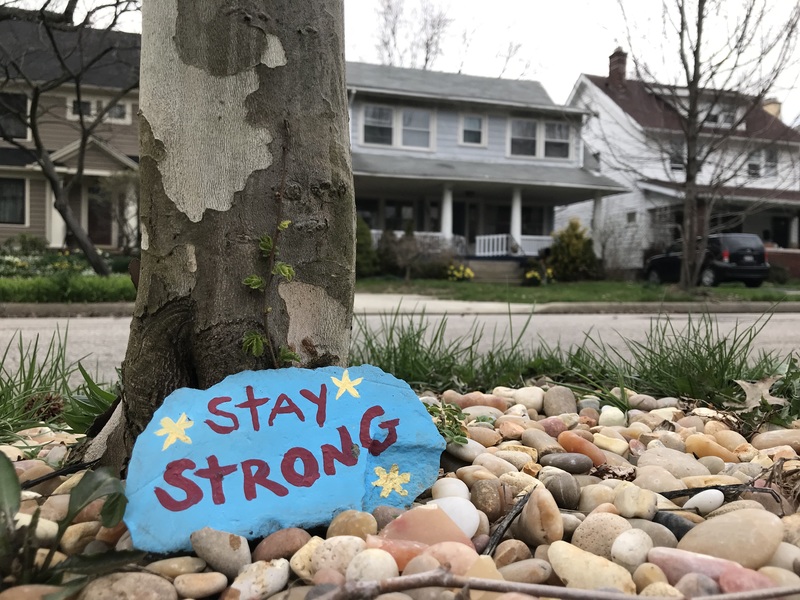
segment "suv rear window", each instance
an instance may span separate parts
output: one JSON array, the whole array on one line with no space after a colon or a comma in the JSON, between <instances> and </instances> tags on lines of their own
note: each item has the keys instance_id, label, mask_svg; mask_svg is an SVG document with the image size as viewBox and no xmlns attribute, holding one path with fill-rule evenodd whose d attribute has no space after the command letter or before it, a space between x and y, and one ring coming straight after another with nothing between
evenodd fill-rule
<instances>
[{"instance_id":1,"label":"suv rear window","mask_svg":"<svg viewBox=\"0 0 800 600\"><path fill-rule=\"evenodd\" d=\"M751 234L727 234L720 236L720 240L727 249L732 252L742 249L748 248L756 250L763 247L763 243L757 235Z\"/></svg>"}]
</instances>

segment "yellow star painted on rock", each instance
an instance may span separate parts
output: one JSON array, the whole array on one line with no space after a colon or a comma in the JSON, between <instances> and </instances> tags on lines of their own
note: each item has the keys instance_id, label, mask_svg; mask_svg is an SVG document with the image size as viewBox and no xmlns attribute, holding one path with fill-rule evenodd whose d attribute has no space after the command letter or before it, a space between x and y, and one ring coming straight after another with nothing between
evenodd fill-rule
<instances>
[{"instance_id":1,"label":"yellow star painted on rock","mask_svg":"<svg viewBox=\"0 0 800 600\"><path fill-rule=\"evenodd\" d=\"M401 485L409 483L411 477L410 473L399 473L399 469L397 464L393 464L388 473L383 467L377 467L373 470L378 477L376 481L372 482L373 486L383 488L380 495L381 498L386 498L393 491L402 496L408 496L408 491L403 489Z\"/></svg>"},{"instance_id":2,"label":"yellow star painted on rock","mask_svg":"<svg viewBox=\"0 0 800 600\"><path fill-rule=\"evenodd\" d=\"M158 436L167 436L162 447L162 451L166 450L168 447L178 440L188 444L192 443L190 438L186 435L185 430L191 427L194 423L189 419L185 413L182 412L177 422L168 417L162 418L160 422L162 428L154 433Z\"/></svg>"},{"instance_id":3,"label":"yellow star painted on rock","mask_svg":"<svg viewBox=\"0 0 800 600\"><path fill-rule=\"evenodd\" d=\"M354 380L350 380L348 370L344 370L341 381L335 377L331 377L332 382L338 387L338 391L335 397L336 401L343 395L345 391L349 393L356 398L360 398L358 391L354 388L362 382L363 376Z\"/></svg>"}]
</instances>

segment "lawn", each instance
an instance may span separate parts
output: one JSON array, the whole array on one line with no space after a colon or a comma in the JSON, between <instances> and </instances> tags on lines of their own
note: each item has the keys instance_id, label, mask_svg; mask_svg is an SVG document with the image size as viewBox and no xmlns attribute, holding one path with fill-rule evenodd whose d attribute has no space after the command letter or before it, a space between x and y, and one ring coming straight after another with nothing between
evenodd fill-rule
<instances>
[{"instance_id":1,"label":"lawn","mask_svg":"<svg viewBox=\"0 0 800 600\"><path fill-rule=\"evenodd\" d=\"M587 302L677 302L702 300L719 301L733 301L738 300L775 302L796 298L800 301L800 285L796 282L779 286L769 283L755 289L748 288L740 283L727 283L714 288L698 288L694 294L685 293L672 286L655 285L639 282L603 281L562 283L558 282L538 287L526 287L516 285L470 282L454 282L443 280L418 280L407 283L400 279L388 278L373 278L356 281L356 291L362 293L391 293L427 295L443 299L470 301L492 301L516 303Z\"/></svg>"}]
</instances>

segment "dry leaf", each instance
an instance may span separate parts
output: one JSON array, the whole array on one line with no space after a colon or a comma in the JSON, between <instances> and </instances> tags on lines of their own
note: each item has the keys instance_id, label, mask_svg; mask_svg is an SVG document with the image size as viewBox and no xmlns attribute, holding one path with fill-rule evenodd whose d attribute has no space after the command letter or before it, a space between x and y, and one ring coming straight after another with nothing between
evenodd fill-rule
<instances>
[{"instance_id":1,"label":"dry leaf","mask_svg":"<svg viewBox=\"0 0 800 600\"><path fill-rule=\"evenodd\" d=\"M769 390L775 382L781 379L781 376L774 376L765 378L753 383L742 380L734 380L744 391L746 395L744 406L745 410L753 410L761 406L762 400L771 405L783 406L787 404L787 400L780 398L771 395Z\"/></svg>"}]
</instances>

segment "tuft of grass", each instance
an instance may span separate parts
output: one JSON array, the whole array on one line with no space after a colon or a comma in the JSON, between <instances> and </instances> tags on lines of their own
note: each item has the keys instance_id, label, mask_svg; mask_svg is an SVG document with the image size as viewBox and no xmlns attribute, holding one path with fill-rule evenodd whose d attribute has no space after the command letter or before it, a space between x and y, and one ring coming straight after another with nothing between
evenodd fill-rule
<instances>
[{"instance_id":1,"label":"tuft of grass","mask_svg":"<svg viewBox=\"0 0 800 600\"><path fill-rule=\"evenodd\" d=\"M455 337L447 336L447 317L442 318L436 325L429 323L424 313L400 315L399 310L382 315L377 329L371 329L364 318L355 315L355 334L350 356L351 364L372 364L406 381L413 388L419 390L427 389L437 392L452 389L463 391L481 389L491 389L497 385L522 386L531 362L521 346L530 323L530 316L519 333L500 337L493 331L491 344L488 350L478 351L485 333L484 327L475 320L466 333Z\"/></svg>"}]
</instances>

